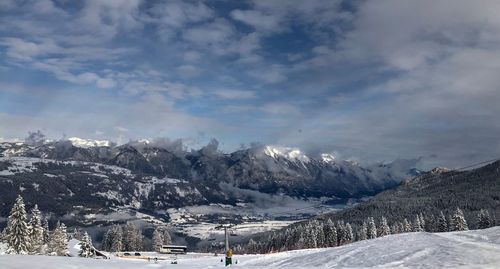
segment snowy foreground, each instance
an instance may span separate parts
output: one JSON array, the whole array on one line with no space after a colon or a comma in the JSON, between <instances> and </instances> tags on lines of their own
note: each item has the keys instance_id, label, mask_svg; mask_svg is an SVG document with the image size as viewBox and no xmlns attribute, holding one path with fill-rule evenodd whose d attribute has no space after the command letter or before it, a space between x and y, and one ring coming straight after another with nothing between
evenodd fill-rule
<instances>
[{"instance_id":1,"label":"snowy foreground","mask_svg":"<svg viewBox=\"0 0 500 269\"><path fill-rule=\"evenodd\" d=\"M489 229L463 232L437 233L413 233L393 235L371 240L363 241L335 248L302 250L263 255L236 255L235 259L239 260L238 264L232 267L247 268L313 268L317 267L328 268L365 268L369 267L384 268L396 267L401 268L500 268L500 226ZM93 269L102 268L118 268L122 269L141 268L222 268L221 257L199 254L190 254L179 257L177 265L171 263L170 258L155 264L143 260L123 259L100 260L66 257L0 255L0 268L41 268L45 269L64 268L72 269L87 268Z\"/></svg>"}]
</instances>

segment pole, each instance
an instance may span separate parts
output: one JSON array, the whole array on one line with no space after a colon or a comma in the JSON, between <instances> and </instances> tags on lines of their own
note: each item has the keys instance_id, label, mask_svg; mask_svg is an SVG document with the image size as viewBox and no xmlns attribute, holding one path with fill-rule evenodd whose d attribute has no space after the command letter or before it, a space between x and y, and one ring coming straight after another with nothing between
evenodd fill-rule
<instances>
[{"instance_id":1,"label":"pole","mask_svg":"<svg viewBox=\"0 0 500 269\"><path fill-rule=\"evenodd\" d=\"M225 252L227 253L229 250L229 244L228 231L228 227L226 226L224 227L225 237Z\"/></svg>"}]
</instances>

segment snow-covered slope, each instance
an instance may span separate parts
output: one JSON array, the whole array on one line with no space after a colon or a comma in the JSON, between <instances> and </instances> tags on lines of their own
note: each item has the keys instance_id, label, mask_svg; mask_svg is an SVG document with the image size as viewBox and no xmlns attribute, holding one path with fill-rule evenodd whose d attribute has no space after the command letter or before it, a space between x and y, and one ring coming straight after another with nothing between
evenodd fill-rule
<instances>
[{"instance_id":1,"label":"snow-covered slope","mask_svg":"<svg viewBox=\"0 0 500 269\"><path fill-rule=\"evenodd\" d=\"M263 255L235 255L233 259L240 261L233 267L242 268L500 268L500 226L488 229L472 231L429 234L430 233L413 233L393 235L371 240L362 241L336 248L301 250ZM118 268L122 269L137 268L184 268L188 269L209 268L223 268L220 256L198 254L178 255L178 265L171 265L173 257L167 256L159 256L166 260L160 260L158 264L137 259L123 259L99 260L79 258L35 256L0 255L0 268L13 269L36 268L44 269L71 268L88 268L92 269L101 268ZM153 253L143 253L143 255L158 255Z\"/></svg>"}]
</instances>

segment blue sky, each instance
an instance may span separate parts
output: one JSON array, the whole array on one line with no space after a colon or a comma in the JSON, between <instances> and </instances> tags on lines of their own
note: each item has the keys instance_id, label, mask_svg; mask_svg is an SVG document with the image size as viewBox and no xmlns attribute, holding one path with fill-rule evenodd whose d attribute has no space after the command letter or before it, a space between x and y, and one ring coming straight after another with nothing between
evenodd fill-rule
<instances>
[{"instance_id":1,"label":"blue sky","mask_svg":"<svg viewBox=\"0 0 500 269\"><path fill-rule=\"evenodd\" d=\"M426 165L456 166L500 156L499 130L500 17L495 12L500 6L497 1L482 1L480 6L471 1L441 0L406 1L394 0L350 1L333 0L283 1L252 0L248 1L152 1L130 0L76 1L55 0L19 1L3 0L0 4L0 139L24 138L29 131L39 129L52 138L70 136L126 142L130 139L164 137L181 140L190 147L200 147L213 137L221 141L221 150L230 151L254 142L298 147L309 153L334 152L342 157L370 161L388 161L397 158L422 158Z\"/></svg>"}]
</instances>

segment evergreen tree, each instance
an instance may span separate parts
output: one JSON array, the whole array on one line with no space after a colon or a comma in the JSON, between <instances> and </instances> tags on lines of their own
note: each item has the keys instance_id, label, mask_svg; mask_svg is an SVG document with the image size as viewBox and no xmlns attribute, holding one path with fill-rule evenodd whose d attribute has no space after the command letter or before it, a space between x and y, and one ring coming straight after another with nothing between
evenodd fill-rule
<instances>
[{"instance_id":1,"label":"evergreen tree","mask_svg":"<svg viewBox=\"0 0 500 269\"><path fill-rule=\"evenodd\" d=\"M420 228L421 226L422 231L425 231L426 224L426 220L424 219L424 215L420 212L418 215L420 223Z\"/></svg>"},{"instance_id":2,"label":"evergreen tree","mask_svg":"<svg viewBox=\"0 0 500 269\"><path fill-rule=\"evenodd\" d=\"M412 230L412 228L410 224L406 218L403 221L403 232L406 233L411 232Z\"/></svg>"},{"instance_id":3,"label":"evergreen tree","mask_svg":"<svg viewBox=\"0 0 500 269\"><path fill-rule=\"evenodd\" d=\"M351 225L349 224L351 223L347 223L345 226L345 243L352 243L354 239L353 230Z\"/></svg>"},{"instance_id":4,"label":"evergreen tree","mask_svg":"<svg viewBox=\"0 0 500 269\"><path fill-rule=\"evenodd\" d=\"M46 215L43 219L43 224L42 222L44 232L43 236L43 240L44 244L48 244L50 236L50 232L49 227L48 218Z\"/></svg>"},{"instance_id":5,"label":"evergreen tree","mask_svg":"<svg viewBox=\"0 0 500 269\"><path fill-rule=\"evenodd\" d=\"M63 256L67 255L68 251L67 248L68 238L66 226L62 223L58 222L53 232L51 233L48 246L49 248L49 253L53 255Z\"/></svg>"},{"instance_id":6,"label":"evergreen tree","mask_svg":"<svg viewBox=\"0 0 500 269\"><path fill-rule=\"evenodd\" d=\"M123 234L121 226L117 225L114 225L108 238L108 239L110 242L110 251L115 252L119 252L123 250Z\"/></svg>"},{"instance_id":7,"label":"evergreen tree","mask_svg":"<svg viewBox=\"0 0 500 269\"><path fill-rule=\"evenodd\" d=\"M19 194L8 218L5 239L11 251L18 254L27 254L30 249L30 244L29 227L27 222L27 218L25 208L25 206L22 198Z\"/></svg>"},{"instance_id":8,"label":"evergreen tree","mask_svg":"<svg viewBox=\"0 0 500 269\"><path fill-rule=\"evenodd\" d=\"M328 219L325 224L324 226L325 244L326 247L333 247L337 245L337 230L332 220L330 219Z\"/></svg>"},{"instance_id":9,"label":"evergreen tree","mask_svg":"<svg viewBox=\"0 0 500 269\"><path fill-rule=\"evenodd\" d=\"M164 238L162 229L158 226L156 226L152 237L152 249L156 251L159 251L164 243Z\"/></svg>"},{"instance_id":10,"label":"evergreen tree","mask_svg":"<svg viewBox=\"0 0 500 269\"><path fill-rule=\"evenodd\" d=\"M385 217L382 217L381 220L378 232L378 236L380 237L383 236L390 235L390 229L387 223L387 221Z\"/></svg>"},{"instance_id":11,"label":"evergreen tree","mask_svg":"<svg viewBox=\"0 0 500 269\"><path fill-rule=\"evenodd\" d=\"M79 256L81 257L88 258L95 257L95 249L92 244L92 241L90 237L87 232L84 232L84 234L80 243L80 247Z\"/></svg>"},{"instance_id":12,"label":"evergreen tree","mask_svg":"<svg viewBox=\"0 0 500 269\"><path fill-rule=\"evenodd\" d=\"M468 230L468 226L462 211L458 208L457 208L453 215L452 214L450 225L450 230L453 231L461 231Z\"/></svg>"},{"instance_id":13,"label":"evergreen tree","mask_svg":"<svg viewBox=\"0 0 500 269\"><path fill-rule=\"evenodd\" d=\"M163 243L164 245L168 245L172 244L172 240L170 235L167 229L164 229L163 232Z\"/></svg>"},{"instance_id":14,"label":"evergreen tree","mask_svg":"<svg viewBox=\"0 0 500 269\"><path fill-rule=\"evenodd\" d=\"M346 233L347 233L345 225L343 221L337 221L337 228L336 226L337 234L337 245L340 246L346 243L346 239L347 237Z\"/></svg>"},{"instance_id":15,"label":"evergreen tree","mask_svg":"<svg viewBox=\"0 0 500 269\"><path fill-rule=\"evenodd\" d=\"M141 232L137 228L134 224L130 223L127 223L124 228L123 231L123 237L122 241L123 245L123 250L129 251L142 250L143 245L142 244L143 240Z\"/></svg>"},{"instance_id":16,"label":"evergreen tree","mask_svg":"<svg viewBox=\"0 0 500 269\"><path fill-rule=\"evenodd\" d=\"M368 220L368 229L367 238L369 239L373 239L377 237L377 230L374 219L373 217L369 217Z\"/></svg>"},{"instance_id":17,"label":"evergreen tree","mask_svg":"<svg viewBox=\"0 0 500 269\"><path fill-rule=\"evenodd\" d=\"M75 239L81 241L84 239L84 235L81 230L75 227L70 237L71 239Z\"/></svg>"},{"instance_id":18,"label":"evergreen tree","mask_svg":"<svg viewBox=\"0 0 500 269\"><path fill-rule=\"evenodd\" d=\"M423 230L421 223L421 221L419 215L417 214L413 223L413 227L412 231L415 232L422 232Z\"/></svg>"},{"instance_id":19,"label":"evergreen tree","mask_svg":"<svg viewBox=\"0 0 500 269\"><path fill-rule=\"evenodd\" d=\"M359 229L358 240L366 240L368 237L367 232L368 234L368 227L366 221L363 221L361 228Z\"/></svg>"},{"instance_id":20,"label":"evergreen tree","mask_svg":"<svg viewBox=\"0 0 500 269\"><path fill-rule=\"evenodd\" d=\"M391 224L391 234L396 234L400 233L400 224L396 222L395 224L394 222L392 226Z\"/></svg>"},{"instance_id":21,"label":"evergreen tree","mask_svg":"<svg viewBox=\"0 0 500 269\"><path fill-rule=\"evenodd\" d=\"M481 209L478 214L478 220L477 225L478 229L483 229L491 227L493 223L492 219L488 211L484 209Z\"/></svg>"},{"instance_id":22,"label":"evergreen tree","mask_svg":"<svg viewBox=\"0 0 500 269\"><path fill-rule=\"evenodd\" d=\"M41 213L38 209L38 205L35 205L31 212L31 218L29 224L30 232L29 234L31 246L30 249L31 252L39 254L42 254L43 250L44 240L44 234L45 232L43 226L42 227Z\"/></svg>"},{"instance_id":23,"label":"evergreen tree","mask_svg":"<svg viewBox=\"0 0 500 269\"><path fill-rule=\"evenodd\" d=\"M437 232L445 232L449 230L448 226L448 222L445 216L441 210L437 220L436 227Z\"/></svg>"}]
</instances>

